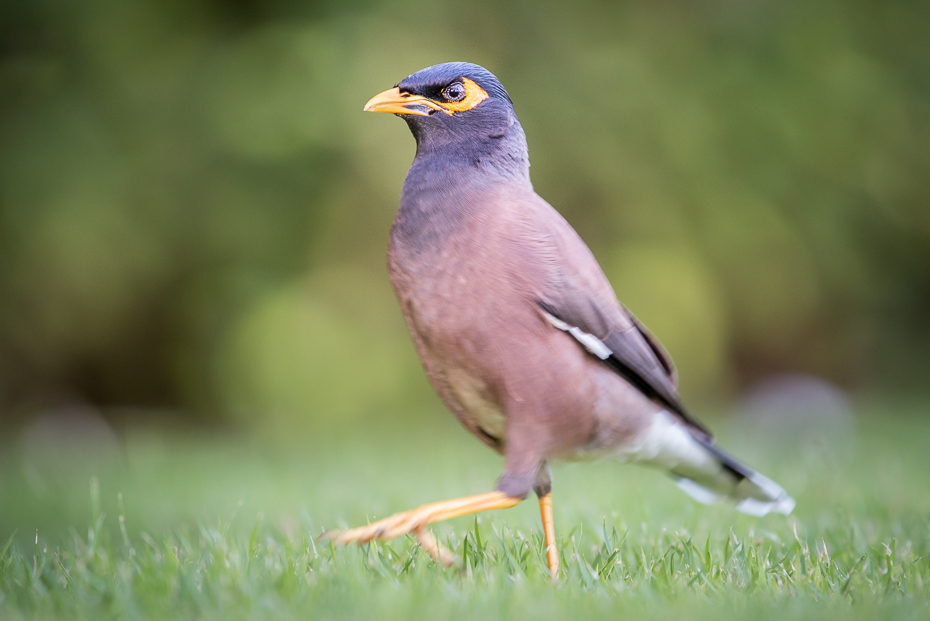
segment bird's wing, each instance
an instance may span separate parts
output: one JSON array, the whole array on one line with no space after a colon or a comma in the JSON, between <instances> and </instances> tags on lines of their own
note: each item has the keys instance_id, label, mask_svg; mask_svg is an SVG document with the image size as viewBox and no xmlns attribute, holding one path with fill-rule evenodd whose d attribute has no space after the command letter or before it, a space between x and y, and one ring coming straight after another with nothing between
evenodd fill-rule
<instances>
[{"instance_id":1,"label":"bird's wing","mask_svg":"<svg viewBox=\"0 0 930 621\"><path fill-rule=\"evenodd\" d=\"M620 304L610 284L593 255L571 226L541 198L535 208L543 211L525 221L537 229L532 236L537 243L538 257L548 275L545 286L537 290L537 304L546 317L554 326L571 334L578 342L648 397L660 403L678 416L700 436L709 441L712 437L708 429L686 411L677 393L675 369L669 356L657 341L628 310Z\"/></svg>"},{"instance_id":2,"label":"bird's wing","mask_svg":"<svg viewBox=\"0 0 930 621\"><path fill-rule=\"evenodd\" d=\"M678 380L677 370L671 357L659 341L629 310L624 307L625 310L661 365L665 373L673 387L677 388Z\"/></svg>"}]
</instances>

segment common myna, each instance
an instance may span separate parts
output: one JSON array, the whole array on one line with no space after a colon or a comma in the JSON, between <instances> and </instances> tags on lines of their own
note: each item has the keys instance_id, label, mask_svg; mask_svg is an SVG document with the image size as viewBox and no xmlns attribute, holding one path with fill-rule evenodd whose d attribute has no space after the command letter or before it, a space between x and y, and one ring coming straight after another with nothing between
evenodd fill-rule
<instances>
[{"instance_id":1,"label":"common myna","mask_svg":"<svg viewBox=\"0 0 930 621\"><path fill-rule=\"evenodd\" d=\"M436 558L451 559L425 528L427 524L479 511L515 506L533 489L539 498L550 575L557 576L558 563L552 518L550 460L593 455L652 465L669 473L684 491L702 503L732 498L740 511L761 516L772 511L790 514L795 503L779 485L726 455L714 445L711 433L684 409L676 389L676 370L662 346L619 301L590 250L561 215L533 191L526 140L509 95L495 76L476 64L454 62L425 68L367 102L364 111L394 113L406 121L417 142L417 152L403 186L399 210L391 231L388 256L390 277L427 376L444 403L468 430L506 459L496 491L427 505L358 528L325 534L339 544L392 538L412 531Z\"/></svg>"}]
</instances>

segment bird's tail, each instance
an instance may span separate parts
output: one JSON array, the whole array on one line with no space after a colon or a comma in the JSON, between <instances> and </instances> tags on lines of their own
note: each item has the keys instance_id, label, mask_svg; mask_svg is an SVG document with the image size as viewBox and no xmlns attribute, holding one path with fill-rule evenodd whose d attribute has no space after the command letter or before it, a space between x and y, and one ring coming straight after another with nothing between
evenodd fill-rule
<instances>
[{"instance_id":1,"label":"bird's tail","mask_svg":"<svg viewBox=\"0 0 930 621\"><path fill-rule=\"evenodd\" d=\"M727 498L736 503L736 509L747 514L762 516L774 511L787 515L795 508L795 502L782 487L770 479L733 459L708 441L696 437L682 424L670 414L662 413L640 439L637 445L624 453L626 459L659 467L669 473L677 482L678 487L700 503L711 504Z\"/></svg>"}]
</instances>

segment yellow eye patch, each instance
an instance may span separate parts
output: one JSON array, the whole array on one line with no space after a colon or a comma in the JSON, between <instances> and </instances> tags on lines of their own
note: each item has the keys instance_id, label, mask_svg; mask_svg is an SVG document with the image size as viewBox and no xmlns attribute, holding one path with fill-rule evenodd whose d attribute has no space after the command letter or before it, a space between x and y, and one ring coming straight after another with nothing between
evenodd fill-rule
<instances>
[{"instance_id":1,"label":"yellow eye patch","mask_svg":"<svg viewBox=\"0 0 930 621\"><path fill-rule=\"evenodd\" d=\"M445 113L451 115L457 112L464 112L472 109L489 97L486 91L473 81L467 78L462 78L461 82L465 89L466 95L461 101L449 102L436 101Z\"/></svg>"},{"instance_id":2,"label":"yellow eye patch","mask_svg":"<svg viewBox=\"0 0 930 621\"><path fill-rule=\"evenodd\" d=\"M439 111L451 116L457 112L463 112L473 109L483 101L489 97L486 91L473 81L467 78L461 78L461 83L455 83L456 88L460 85L465 91L465 96L457 101L439 101L407 92L400 92L398 87L383 92L370 99L363 109L366 111L421 116L427 116L434 111Z\"/></svg>"}]
</instances>

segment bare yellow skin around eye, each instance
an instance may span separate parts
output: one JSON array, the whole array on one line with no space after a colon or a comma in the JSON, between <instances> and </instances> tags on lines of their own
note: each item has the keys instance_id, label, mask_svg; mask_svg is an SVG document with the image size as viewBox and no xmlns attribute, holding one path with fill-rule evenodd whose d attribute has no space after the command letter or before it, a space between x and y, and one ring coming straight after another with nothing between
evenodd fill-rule
<instances>
[{"instance_id":1,"label":"bare yellow skin around eye","mask_svg":"<svg viewBox=\"0 0 930 621\"><path fill-rule=\"evenodd\" d=\"M449 114L453 114L456 112L464 112L472 109L490 96L475 82L467 78L462 78L461 81L466 91L466 95L461 101L453 102L436 102Z\"/></svg>"},{"instance_id":2,"label":"bare yellow skin around eye","mask_svg":"<svg viewBox=\"0 0 930 621\"><path fill-rule=\"evenodd\" d=\"M464 98L460 101L455 102L439 101L407 92L400 92L398 87L382 92L371 99L364 107L364 111L411 115L425 116L431 113L427 110L439 111L450 116L458 112L464 112L473 109L489 97L486 91L473 81L463 77L461 81L466 93Z\"/></svg>"}]
</instances>

